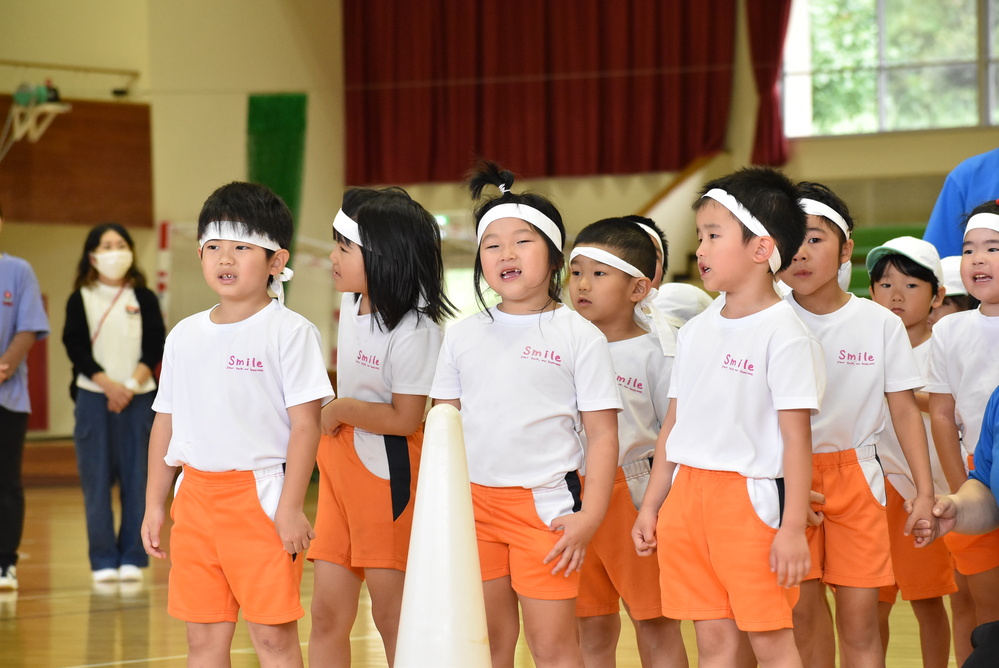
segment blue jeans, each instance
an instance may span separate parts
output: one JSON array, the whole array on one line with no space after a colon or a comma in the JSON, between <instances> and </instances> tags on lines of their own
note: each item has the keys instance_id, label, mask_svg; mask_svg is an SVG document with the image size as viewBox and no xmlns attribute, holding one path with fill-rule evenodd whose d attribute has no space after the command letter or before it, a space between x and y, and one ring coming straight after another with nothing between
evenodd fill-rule
<instances>
[{"instance_id":1,"label":"blue jeans","mask_svg":"<svg viewBox=\"0 0 999 668\"><path fill-rule=\"evenodd\" d=\"M148 565L148 557L142 546L140 531L145 509L145 490L147 474L148 442L154 414L151 408L155 392L136 395L124 411L118 414L109 412L105 395L88 391L81 388L76 399L74 439L79 473L84 497L91 570L115 568L125 564L143 567ZM117 481L120 489L121 522L116 536L112 504L112 488Z\"/></svg>"}]
</instances>

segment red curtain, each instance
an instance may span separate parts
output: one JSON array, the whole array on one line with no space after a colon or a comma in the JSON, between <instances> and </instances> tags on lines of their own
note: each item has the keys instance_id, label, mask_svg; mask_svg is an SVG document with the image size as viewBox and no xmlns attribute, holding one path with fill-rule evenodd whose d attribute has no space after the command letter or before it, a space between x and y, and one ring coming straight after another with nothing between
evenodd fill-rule
<instances>
[{"instance_id":1,"label":"red curtain","mask_svg":"<svg viewBox=\"0 0 999 668\"><path fill-rule=\"evenodd\" d=\"M792 0L752 0L746 3L748 16L750 49L759 101L755 139L751 162L758 165L780 166L788 162L788 142L783 130L778 83L785 37L787 30Z\"/></svg>"},{"instance_id":2,"label":"red curtain","mask_svg":"<svg viewBox=\"0 0 999 668\"><path fill-rule=\"evenodd\" d=\"M481 155L519 173L531 177L630 173L678 170L700 155L723 149L729 114L734 46L735 0L541 0L344 0L344 41L346 74L347 182L355 185L459 180Z\"/></svg>"}]
</instances>

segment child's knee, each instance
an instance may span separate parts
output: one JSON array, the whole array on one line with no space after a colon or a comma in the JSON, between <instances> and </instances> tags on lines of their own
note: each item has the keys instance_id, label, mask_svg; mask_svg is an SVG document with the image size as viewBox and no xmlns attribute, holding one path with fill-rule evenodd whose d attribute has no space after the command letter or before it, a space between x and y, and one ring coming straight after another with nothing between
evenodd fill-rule
<instances>
[{"instance_id":1,"label":"child's knee","mask_svg":"<svg viewBox=\"0 0 999 668\"><path fill-rule=\"evenodd\" d=\"M289 651L296 650L300 651L297 620L283 624L271 625L248 622L248 627L251 638L258 655L271 654L286 655Z\"/></svg>"}]
</instances>

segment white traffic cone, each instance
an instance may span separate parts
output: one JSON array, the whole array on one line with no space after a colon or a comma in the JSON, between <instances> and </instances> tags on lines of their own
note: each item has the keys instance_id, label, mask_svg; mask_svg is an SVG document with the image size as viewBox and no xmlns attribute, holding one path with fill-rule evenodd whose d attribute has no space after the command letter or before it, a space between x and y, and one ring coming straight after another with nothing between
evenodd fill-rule
<instances>
[{"instance_id":1,"label":"white traffic cone","mask_svg":"<svg viewBox=\"0 0 999 668\"><path fill-rule=\"evenodd\" d=\"M426 422L395 660L396 668L490 667L491 662L466 456L460 414L452 405L442 404L430 410Z\"/></svg>"}]
</instances>

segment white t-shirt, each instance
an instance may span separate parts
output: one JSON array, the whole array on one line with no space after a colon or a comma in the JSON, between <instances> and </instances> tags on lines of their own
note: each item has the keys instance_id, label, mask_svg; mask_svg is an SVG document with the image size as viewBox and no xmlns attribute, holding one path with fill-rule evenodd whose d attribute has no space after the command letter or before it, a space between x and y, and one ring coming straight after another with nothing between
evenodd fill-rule
<instances>
[{"instance_id":1,"label":"white t-shirt","mask_svg":"<svg viewBox=\"0 0 999 668\"><path fill-rule=\"evenodd\" d=\"M358 315L360 301L355 303L353 294L344 294L341 303L337 350L337 393L339 397L347 397L374 403L392 403L392 394L415 395L429 395L443 336L443 330L427 316L418 316L417 311L409 311L391 332L372 314ZM384 439L379 435L355 428L354 446L359 458L372 473L384 479L389 479L389 468Z\"/></svg>"},{"instance_id":2,"label":"white t-shirt","mask_svg":"<svg viewBox=\"0 0 999 668\"><path fill-rule=\"evenodd\" d=\"M102 367L109 378L120 383L131 378L142 355L142 315L134 289L130 287L113 286L96 282L92 285L81 287L80 292L92 340L96 328L100 325L97 339L93 341L91 349L94 360ZM78 387L92 392L103 393L103 389L83 373L77 375L76 383ZM136 394L143 394L156 390L156 381L151 377L136 390Z\"/></svg>"},{"instance_id":3,"label":"white t-shirt","mask_svg":"<svg viewBox=\"0 0 999 668\"><path fill-rule=\"evenodd\" d=\"M172 414L172 436L164 462L171 466L188 465L203 471L256 470L285 462L290 431L288 408L319 399L325 403L334 396L322 355L319 332L309 320L274 301L244 321L219 325L210 320L211 309L183 319L167 336L159 388L153 407L156 412Z\"/></svg>"},{"instance_id":4,"label":"white t-shirt","mask_svg":"<svg viewBox=\"0 0 999 668\"><path fill-rule=\"evenodd\" d=\"M916 491L912 476L893 426L890 414L886 409L886 425L877 444L877 453L884 471L889 481L904 499L914 498ZM939 494L949 494L949 488L933 443L930 425L929 413L922 413L923 423L928 439L931 470L935 491ZM920 370L925 379L928 375L931 339L912 349Z\"/></svg>"},{"instance_id":5,"label":"white t-shirt","mask_svg":"<svg viewBox=\"0 0 999 668\"><path fill-rule=\"evenodd\" d=\"M992 393L999 384L999 357L996 353L999 345L999 317L984 316L979 309L951 314L934 324L930 357L930 375L926 390L931 393L950 394L955 398L957 423L961 426L962 447L966 455L972 455L978 443L985 408Z\"/></svg>"},{"instance_id":6,"label":"white t-shirt","mask_svg":"<svg viewBox=\"0 0 999 668\"><path fill-rule=\"evenodd\" d=\"M579 433L581 429L580 412L623 408L607 341L598 328L567 307L540 314L510 315L496 308L472 316L451 326L445 334L431 394L434 399L460 400L470 479L473 483L497 487L554 487L564 483L566 473L582 468L584 455Z\"/></svg>"},{"instance_id":7,"label":"white t-shirt","mask_svg":"<svg viewBox=\"0 0 999 668\"><path fill-rule=\"evenodd\" d=\"M876 444L885 425L886 408L885 393L922 388L924 381L917 364L903 323L899 317L878 304L852 295L844 306L831 314L817 315L802 308L790 294L785 298L805 325L819 341L823 349L827 388L821 413L812 417L812 444L814 453L836 452Z\"/></svg>"},{"instance_id":8,"label":"white t-shirt","mask_svg":"<svg viewBox=\"0 0 999 668\"><path fill-rule=\"evenodd\" d=\"M784 446L778 423L778 410L803 409L818 410L821 398L821 369L816 366L816 343L788 304L782 301L747 317L732 319L722 317L721 308L710 308L689 321L679 332L677 354L673 367L668 395L677 401L676 422L667 440L666 454L669 461L706 470L734 471L748 478L782 478Z\"/></svg>"}]
</instances>

